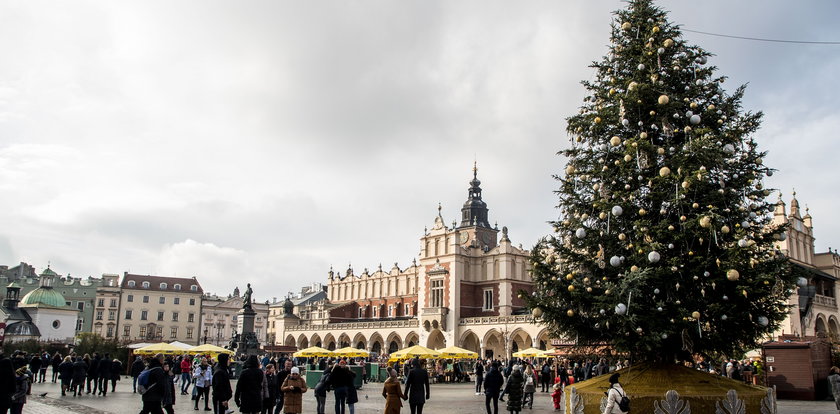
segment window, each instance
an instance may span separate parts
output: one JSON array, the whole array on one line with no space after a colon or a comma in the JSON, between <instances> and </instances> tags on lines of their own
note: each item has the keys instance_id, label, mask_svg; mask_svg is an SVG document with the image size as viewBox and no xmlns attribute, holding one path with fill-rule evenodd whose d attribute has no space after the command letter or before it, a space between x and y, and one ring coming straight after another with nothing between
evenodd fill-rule
<instances>
[{"instance_id":1,"label":"window","mask_svg":"<svg viewBox=\"0 0 840 414\"><path fill-rule=\"evenodd\" d=\"M430 281L430 286L431 296L430 307L443 307L443 279L435 279Z\"/></svg>"},{"instance_id":2,"label":"window","mask_svg":"<svg viewBox=\"0 0 840 414\"><path fill-rule=\"evenodd\" d=\"M132 310L126 310L125 313L125 319L127 320L131 320L132 318Z\"/></svg>"},{"instance_id":3,"label":"window","mask_svg":"<svg viewBox=\"0 0 840 414\"><path fill-rule=\"evenodd\" d=\"M377 314L378 306L373 306L372 309L372 317L375 318L377 317Z\"/></svg>"},{"instance_id":4,"label":"window","mask_svg":"<svg viewBox=\"0 0 840 414\"><path fill-rule=\"evenodd\" d=\"M98 310L96 311L95 320L100 321L103 319L103 312L102 310Z\"/></svg>"},{"instance_id":5,"label":"window","mask_svg":"<svg viewBox=\"0 0 840 414\"><path fill-rule=\"evenodd\" d=\"M164 312L162 311L158 311L157 316L157 320L159 321L163 321L164 319Z\"/></svg>"},{"instance_id":6,"label":"window","mask_svg":"<svg viewBox=\"0 0 840 414\"><path fill-rule=\"evenodd\" d=\"M178 328L176 327L171 327L170 332L170 339L175 339L177 338L177 334Z\"/></svg>"},{"instance_id":7,"label":"window","mask_svg":"<svg viewBox=\"0 0 840 414\"><path fill-rule=\"evenodd\" d=\"M68 307L72 306L72 302L68 301L65 302L65 303Z\"/></svg>"},{"instance_id":8,"label":"window","mask_svg":"<svg viewBox=\"0 0 840 414\"><path fill-rule=\"evenodd\" d=\"M181 290L181 285L179 284L174 284L173 288L175 289L173 290Z\"/></svg>"},{"instance_id":9,"label":"window","mask_svg":"<svg viewBox=\"0 0 840 414\"><path fill-rule=\"evenodd\" d=\"M149 303L149 296L143 296L143 303Z\"/></svg>"},{"instance_id":10,"label":"window","mask_svg":"<svg viewBox=\"0 0 840 414\"><path fill-rule=\"evenodd\" d=\"M162 338L163 327L162 326L158 326L156 330L156 337L158 338Z\"/></svg>"},{"instance_id":11,"label":"window","mask_svg":"<svg viewBox=\"0 0 840 414\"><path fill-rule=\"evenodd\" d=\"M189 303L190 306L194 306L195 304L195 300L194 298L190 298Z\"/></svg>"},{"instance_id":12,"label":"window","mask_svg":"<svg viewBox=\"0 0 840 414\"><path fill-rule=\"evenodd\" d=\"M148 289L150 287L150 283L148 281L144 281L143 283L142 281L142 286L144 289Z\"/></svg>"},{"instance_id":13,"label":"window","mask_svg":"<svg viewBox=\"0 0 840 414\"><path fill-rule=\"evenodd\" d=\"M83 318L79 318L76 323L76 331L81 331L85 328L83 326L84 324L84 320Z\"/></svg>"},{"instance_id":14,"label":"window","mask_svg":"<svg viewBox=\"0 0 840 414\"><path fill-rule=\"evenodd\" d=\"M188 321L189 323L193 323L194 321L194 313L189 313L188 316Z\"/></svg>"},{"instance_id":15,"label":"window","mask_svg":"<svg viewBox=\"0 0 840 414\"><path fill-rule=\"evenodd\" d=\"M147 320L148 318L148 311L144 310L142 311L141 312L141 320Z\"/></svg>"},{"instance_id":16,"label":"window","mask_svg":"<svg viewBox=\"0 0 840 414\"><path fill-rule=\"evenodd\" d=\"M135 286L135 281L131 280L132 281L128 281L127 286L130 288L134 288Z\"/></svg>"},{"instance_id":17,"label":"window","mask_svg":"<svg viewBox=\"0 0 840 414\"><path fill-rule=\"evenodd\" d=\"M108 320L110 320L112 321L116 319L116 310L109 310L109 313Z\"/></svg>"},{"instance_id":18,"label":"window","mask_svg":"<svg viewBox=\"0 0 840 414\"><path fill-rule=\"evenodd\" d=\"M177 312L173 312L172 315L172 321L177 322L179 318L179 313Z\"/></svg>"},{"instance_id":19,"label":"window","mask_svg":"<svg viewBox=\"0 0 840 414\"><path fill-rule=\"evenodd\" d=\"M493 288L487 288L483 290L483 308L482 306L483 311L491 311L494 309L493 300Z\"/></svg>"},{"instance_id":20,"label":"window","mask_svg":"<svg viewBox=\"0 0 840 414\"><path fill-rule=\"evenodd\" d=\"M404 307L404 316L409 316L410 314L410 310L411 308L409 304L405 304Z\"/></svg>"},{"instance_id":21,"label":"window","mask_svg":"<svg viewBox=\"0 0 840 414\"><path fill-rule=\"evenodd\" d=\"M109 339L110 338L114 336L114 331L115 327L113 324L109 324L107 327L106 335Z\"/></svg>"},{"instance_id":22,"label":"window","mask_svg":"<svg viewBox=\"0 0 840 414\"><path fill-rule=\"evenodd\" d=\"M393 317L393 313L394 309L393 305L388 305L388 312L387 316L389 317Z\"/></svg>"},{"instance_id":23,"label":"window","mask_svg":"<svg viewBox=\"0 0 840 414\"><path fill-rule=\"evenodd\" d=\"M100 307L104 307L104 298L99 298L97 301L97 306Z\"/></svg>"},{"instance_id":24,"label":"window","mask_svg":"<svg viewBox=\"0 0 840 414\"><path fill-rule=\"evenodd\" d=\"M364 309L363 307L359 307L358 312L358 318L363 318L364 314Z\"/></svg>"},{"instance_id":25,"label":"window","mask_svg":"<svg viewBox=\"0 0 840 414\"><path fill-rule=\"evenodd\" d=\"M129 325L124 325L123 332L123 336L126 337L130 337L131 333L131 326Z\"/></svg>"},{"instance_id":26,"label":"window","mask_svg":"<svg viewBox=\"0 0 840 414\"><path fill-rule=\"evenodd\" d=\"M133 295L129 294L128 296L127 294L127 302L133 302Z\"/></svg>"},{"instance_id":27,"label":"window","mask_svg":"<svg viewBox=\"0 0 840 414\"><path fill-rule=\"evenodd\" d=\"M168 286L167 283L160 283L159 288L162 290L166 290Z\"/></svg>"},{"instance_id":28,"label":"window","mask_svg":"<svg viewBox=\"0 0 840 414\"><path fill-rule=\"evenodd\" d=\"M196 285L191 285L190 288L191 291L196 291L198 290L198 286Z\"/></svg>"},{"instance_id":29,"label":"window","mask_svg":"<svg viewBox=\"0 0 840 414\"><path fill-rule=\"evenodd\" d=\"M145 338L146 336L146 326L141 326L139 335L141 338Z\"/></svg>"},{"instance_id":30,"label":"window","mask_svg":"<svg viewBox=\"0 0 840 414\"><path fill-rule=\"evenodd\" d=\"M114 298L113 297L110 301L110 303L109 307L117 307L117 300ZM131 296L130 294L129 296ZM132 298L133 300L133 297Z\"/></svg>"},{"instance_id":31,"label":"window","mask_svg":"<svg viewBox=\"0 0 840 414\"><path fill-rule=\"evenodd\" d=\"M193 329L192 327L188 327L187 330L186 338L189 339L193 339Z\"/></svg>"},{"instance_id":32,"label":"window","mask_svg":"<svg viewBox=\"0 0 840 414\"><path fill-rule=\"evenodd\" d=\"M255 330L255 334L257 338L260 338L261 336L261 328L256 328Z\"/></svg>"},{"instance_id":33,"label":"window","mask_svg":"<svg viewBox=\"0 0 840 414\"><path fill-rule=\"evenodd\" d=\"M165 297L160 297L159 299L159 303L161 304L165 304Z\"/></svg>"},{"instance_id":34,"label":"window","mask_svg":"<svg viewBox=\"0 0 840 414\"><path fill-rule=\"evenodd\" d=\"M81 301L79 301L78 303L77 301L77 306L78 310L83 311L84 311L85 305L85 303Z\"/></svg>"},{"instance_id":35,"label":"window","mask_svg":"<svg viewBox=\"0 0 840 414\"><path fill-rule=\"evenodd\" d=\"M173 299L173 303L176 305L179 305L180 303L180 298L177 297Z\"/></svg>"}]
</instances>

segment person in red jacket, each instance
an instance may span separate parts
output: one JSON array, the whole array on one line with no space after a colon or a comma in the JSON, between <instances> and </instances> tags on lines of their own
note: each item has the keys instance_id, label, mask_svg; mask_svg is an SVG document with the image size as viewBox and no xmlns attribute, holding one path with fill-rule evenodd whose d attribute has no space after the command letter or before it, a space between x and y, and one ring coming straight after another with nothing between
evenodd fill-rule
<instances>
[{"instance_id":1,"label":"person in red jacket","mask_svg":"<svg viewBox=\"0 0 840 414\"><path fill-rule=\"evenodd\" d=\"M187 395L191 381L192 364L190 356L186 355L182 358L180 363L181 377L181 395Z\"/></svg>"}]
</instances>

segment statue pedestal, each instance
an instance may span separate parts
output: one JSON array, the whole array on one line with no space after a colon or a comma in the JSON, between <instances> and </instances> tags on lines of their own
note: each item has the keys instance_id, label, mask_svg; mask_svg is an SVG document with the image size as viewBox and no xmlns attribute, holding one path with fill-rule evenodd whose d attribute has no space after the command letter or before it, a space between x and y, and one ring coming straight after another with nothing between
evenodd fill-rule
<instances>
[{"instance_id":1,"label":"statue pedestal","mask_svg":"<svg viewBox=\"0 0 840 414\"><path fill-rule=\"evenodd\" d=\"M254 331L254 320L256 313L251 307L240 309L237 315L237 328L240 335L240 340L237 345L236 352L237 357L256 355L259 353L259 342Z\"/></svg>"}]
</instances>

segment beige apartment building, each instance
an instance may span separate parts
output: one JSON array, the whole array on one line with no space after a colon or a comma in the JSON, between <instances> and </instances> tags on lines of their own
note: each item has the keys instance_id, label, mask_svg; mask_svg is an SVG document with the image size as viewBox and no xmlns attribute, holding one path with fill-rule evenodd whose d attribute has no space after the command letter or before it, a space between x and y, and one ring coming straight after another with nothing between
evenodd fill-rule
<instances>
[{"instance_id":1,"label":"beige apartment building","mask_svg":"<svg viewBox=\"0 0 840 414\"><path fill-rule=\"evenodd\" d=\"M241 334L242 326L238 313L243 308L243 299L240 294L240 290L237 286L231 295L224 297L213 295L204 295L202 299L200 340L201 342L223 347L228 345L235 331ZM267 332L269 309L269 302L260 303L252 298L252 308L256 313L254 320L254 331L261 344L265 344L267 340Z\"/></svg>"},{"instance_id":2,"label":"beige apartment building","mask_svg":"<svg viewBox=\"0 0 840 414\"><path fill-rule=\"evenodd\" d=\"M179 341L190 344L199 344L201 339L200 326L201 307L203 291L196 278L180 278L130 274L126 272L120 285L120 310L117 323L119 339L126 342L136 342Z\"/></svg>"},{"instance_id":3,"label":"beige apartment building","mask_svg":"<svg viewBox=\"0 0 840 414\"><path fill-rule=\"evenodd\" d=\"M96 288L96 296L94 301L93 324L92 326L93 332L109 340L118 338L118 323L121 299L119 281L119 275L115 274L102 274L102 284Z\"/></svg>"}]
</instances>

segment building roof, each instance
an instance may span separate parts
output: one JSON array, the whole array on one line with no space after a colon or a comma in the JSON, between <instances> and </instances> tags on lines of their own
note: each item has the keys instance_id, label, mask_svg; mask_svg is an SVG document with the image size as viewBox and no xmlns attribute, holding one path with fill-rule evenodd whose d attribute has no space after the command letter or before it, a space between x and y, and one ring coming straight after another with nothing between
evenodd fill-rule
<instances>
[{"instance_id":1,"label":"building roof","mask_svg":"<svg viewBox=\"0 0 840 414\"><path fill-rule=\"evenodd\" d=\"M126 272L120 285L121 289L135 289L153 291L178 292L204 294L200 284L195 277L189 278L167 277L162 276L140 275L130 274ZM148 282L149 288L143 288L143 282ZM175 285L180 285L180 290L175 288ZM192 285L196 285L196 290L192 290ZM135 286L130 286L132 281ZM160 287L165 283L165 288Z\"/></svg>"},{"instance_id":2,"label":"building roof","mask_svg":"<svg viewBox=\"0 0 840 414\"><path fill-rule=\"evenodd\" d=\"M66 308L66 301L63 295L51 287L46 286L42 286L26 294L20 301L20 306L29 307L42 305L59 308Z\"/></svg>"},{"instance_id":3,"label":"building roof","mask_svg":"<svg viewBox=\"0 0 840 414\"><path fill-rule=\"evenodd\" d=\"M16 336L27 336L40 337L41 335L39 330L35 324L31 322L27 321L18 321L20 322L15 322L7 326L5 331L5 335L9 337Z\"/></svg>"},{"instance_id":4,"label":"building roof","mask_svg":"<svg viewBox=\"0 0 840 414\"><path fill-rule=\"evenodd\" d=\"M303 304L307 304L313 301L318 301L326 298L326 292L322 290L318 290L305 294L300 297L292 299L293 304L296 306Z\"/></svg>"}]
</instances>

